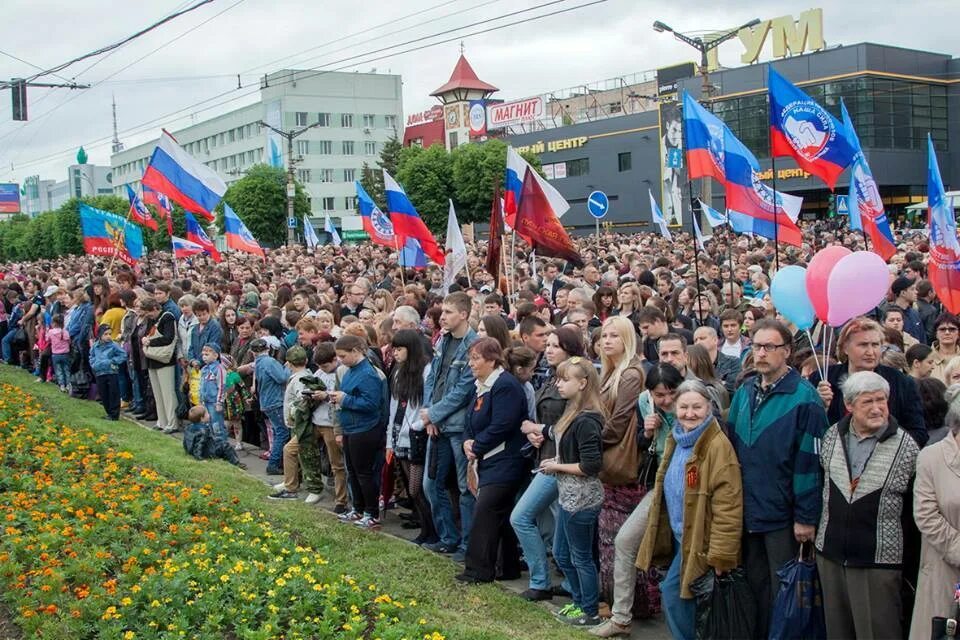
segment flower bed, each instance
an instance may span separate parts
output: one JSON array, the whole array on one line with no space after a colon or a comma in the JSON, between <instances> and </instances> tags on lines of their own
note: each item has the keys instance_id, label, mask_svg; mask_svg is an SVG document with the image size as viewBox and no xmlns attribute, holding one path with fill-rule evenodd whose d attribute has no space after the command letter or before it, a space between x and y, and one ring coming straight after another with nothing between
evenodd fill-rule
<instances>
[{"instance_id":1,"label":"flower bed","mask_svg":"<svg viewBox=\"0 0 960 640\"><path fill-rule=\"evenodd\" d=\"M343 573L299 539L246 508L237 497L214 495L209 484L198 488L165 478L153 469L137 464L133 454L110 447L106 436L54 422L36 400L14 385L0 385L0 524L0 587L25 637L62 639L231 638L255 640L309 638L443 640L443 635L419 615L416 601L400 599Z\"/></svg>"}]
</instances>

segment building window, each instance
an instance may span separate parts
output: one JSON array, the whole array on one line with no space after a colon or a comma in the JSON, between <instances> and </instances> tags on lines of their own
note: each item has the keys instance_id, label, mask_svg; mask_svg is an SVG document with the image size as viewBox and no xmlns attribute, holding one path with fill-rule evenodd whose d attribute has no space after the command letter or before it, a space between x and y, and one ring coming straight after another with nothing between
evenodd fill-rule
<instances>
[{"instance_id":1,"label":"building window","mask_svg":"<svg viewBox=\"0 0 960 640\"><path fill-rule=\"evenodd\" d=\"M317 153L323 155L332 155L332 141L314 141L317 142Z\"/></svg>"},{"instance_id":2,"label":"building window","mask_svg":"<svg viewBox=\"0 0 960 640\"><path fill-rule=\"evenodd\" d=\"M396 130L397 119L395 115L385 115L385 122L386 128Z\"/></svg>"},{"instance_id":3,"label":"building window","mask_svg":"<svg viewBox=\"0 0 960 640\"><path fill-rule=\"evenodd\" d=\"M356 169L343 169L343 182L354 182L356 174Z\"/></svg>"},{"instance_id":4,"label":"building window","mask_svg":"<svg viewBox=\"0 0 960 640\"><path fill-rule=\"evenodd\" d=\"M249 137L249 133L246 133L250 125L247 125L243 127L238 127L236 130L236 139L240 141L244 140L245 137Z\"/></svg>"},{"instance_id":5,"label":"building window","mask_svg":"<svg viewBox=\"0 0 960 640\"><path fill-rule=\"evenodd\" d=\"M218 136L218 140L216 141L219 146L223 146L225 144L226 138L224 133L220 133Z\"/></svg>"},{"instance_id":6,"label":"building window","mask_svg":"<svg viewBox=\"0 0 960 640\"><path fill-rule=\"evenodd\" d=\"M346 128L353 128L354 124L353 123L353 114L341 114L341 127Z\"/></svg>"},{"instance_id":7,"label":"building window","mask_svg":"<svg viewBox=\"0 0 960 640\"><path fill-rule=\"evenodd\" d=\"M229 166L231 169L236 168L237 164L237 159L235 155L231 155L230 157L229 155Z\"/></svg>"},{"instance_id":8,"label":"building window","mask_svg":"<svg viewBox=\"0 0 960 640\"><path fill-rule=\"evenodd\" d=\"M347 196L344 200L345 207L344 208L349 211L350 210L356 210L356 200L357 200L355 196Z\"/></svg>"},{"instance_id":9,"label":"building window","mask_svg":"<svg viewBox=\"0 0 960 640\"><path fill-rule=\"evenodd\" d=\"M450 132L449 137L449 148L452 149L456 148L458 145L458 136L456 131Z\"/></svg>"},{"instance_id":10,"label":"building window","mask_svg":"<svg viewBox=\"0 0 960 640\"><path fill-rule=\"evenodd\" d=\"M582 158L580 159L570 160L566 162L566 173L567 177L584 176L589 174L589 158Z\"/></svg>"},{"instance_id":11,"label":"building window","mask_svg":"<svg viewBox=\"0 0 960 640\"><path fill-rule=\"evenodd\" d=\"M618 170L621 172L630 171L632 168L632 156L631 152L624 152L618 154Z\"/></svg>"},{"instance_id":12,"label":"building window","mask_svg":"<svg viewBox=\"0 0 960 640\"><path fill-rule=\"evenodd\" d=\"M375 115L371 114L363 114L363 126L366 128L371 128L375 127Z\"/></svg>"},{"instance_id":13,"label":"building window","mask_svg":"<svg viewBox=\"0 0 960 640\"><path fill-rule=\"evenodd\" d=\"M303 184L311 182L311 177L312 178L310 169L297 169L297 178L299 182Z\"/></svg>"},{"instance_id":14,"label":"building window","mask_svg":"<svg viewBox=\"0 0 960 640\"><path fill-rule=\"evenodd\" d=\"M297 152L300 156L309 154L309 140L297 140Z\"/></svg>"},{"instance_id":15,"label":"building window","mask_svg":"<svg viewBox=\"0 0 960 640\"><path fill-rule=\"evenodd\" d=\"M353 141L342 141L342 151L343 155L354 155L355 152L354 143Z\"/></svg>"},{"instance_id":16,"label":"building window","mask_svg":"<svg viewBox=\"0 0 960 640\"><path fill-rule=\"evenodd\" d=\"M321 209L324 211L333 211L335 208L334 197L325 197L321 199Z\"/></svg>"},{"instance_id":17,"label":"building window","mask_svg":"<svg viewBox=\"0 0 960 640\"><path fill-rule=\"evenodd\" d=\"M318 120L319 126L324 127L331 127L331 113L318 113Z\"/></svg>"},{"instance_id":18,"label":"building window","mask_svg":"<svg viewBox=\"0 0 960 640\"><path fill-rule=\"evenodd\" d=\"M296 112L295 117L295 122L297 126L307 126L307 112Z\"/></svg>"},{"instance_id":19,"label":"building window","mask_svg":"<svg viewBox=\"0 0 960 640\"><path fill-rule=\"evenodd\" d=\"M321 169L320 172L319 182L334 182L334 169Z\"/></svg>"},{"instance_id":20,"label":"building window","mask_svg":"<svg viewBox=\"0 0 960 640\"><path fill-rule=\"evenodd\" d=\"M228 142L234 142L236 141L236 137L237 129L231 129L228 133Z\"/></svg>"},{"instance_id":21,"label":"building window","mask_svg":"<svg viewBox=\"0 0 960 640\"><path fill-rule=\"evenodd\" d=\"M376 142L372 141L366 141L364 144L364 151L365 155L371 156L376 155Z\"/></svg>"}]
</instances>

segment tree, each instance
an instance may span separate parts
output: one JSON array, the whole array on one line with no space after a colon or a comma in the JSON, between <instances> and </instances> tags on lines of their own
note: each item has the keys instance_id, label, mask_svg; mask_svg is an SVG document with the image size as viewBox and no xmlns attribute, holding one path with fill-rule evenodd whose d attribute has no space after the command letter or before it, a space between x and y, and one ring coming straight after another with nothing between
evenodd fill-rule
<instances>
[{"instance_id":1,"label":"tree","mask_svg":"<svg viewBox=\"0 0 960 640\"><path fill-rule=\"evenodd\" d=\"M278 246L286 243L287 231L287 206L286 195L287 175L284 170L261 164L250 168L244 177L231 185L228 189L223 199L242 219L253 236L263 244L270 246ZM294 212L298 228L302 225L302 216L310 214L310 205L307 193L299 182L295 182ZM217 222L218 228L223 229L223 205L218 207Z\"/></svg>"},{"instance_id":2,"label":"tree","mask_svg":"<svg viewBox=\"0 0 960 640\"><path fill-rule=\"evenodd\" d=\"M361 171L361 185L377 205L385 205L385 193L383 177L383 169L393 176L397 177L400 155L404 148L395 134L383 144L376 168L371 167L368 163L364 162Z\"/></svg>"},{"instance_id":3,"label":"tree","mask_svg":"<svg viewBox=\"0 0 960 640\"><path fill-rule=\"evenodd\" d=\"M445 232L449 207L448 200L454 193L452 166L450 155L441 145L434 145L427 149L417 146L404 148L400 154L396 178L401 184L423 220L435 234Z\"/></svg>"},{"instance_id":4,"label":"tree","mask_svg":"<svg viewBox=\"0 0 960 640\"><path fill-rule=\"evenodd\" d=\"M481 144L469 144L458 147L451 153L452 171L455 193L453 197L457 208L458 220L462 223L485 222L489 220L491 201L495 184L503 185L506 161L507 143L497 139L493 139ZM538 171L540 171L540 160L535 154L523 153L520 155Z\"/></svg>"}]
</instances>

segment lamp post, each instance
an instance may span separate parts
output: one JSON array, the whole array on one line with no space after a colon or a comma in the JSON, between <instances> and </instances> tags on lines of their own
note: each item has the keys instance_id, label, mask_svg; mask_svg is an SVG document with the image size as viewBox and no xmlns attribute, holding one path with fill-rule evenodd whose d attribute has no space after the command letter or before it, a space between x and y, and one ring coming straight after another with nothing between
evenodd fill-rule
<instances>
[{"instance_id":1,"label":"lamp post","mask_svg":"<svg viewBox=\"0 0 960 640\"><path fill-rule=\"evenodd\" d=\"M287 170L288 178L286 188L287 208L288 220L294 218L295 183L293 149L293 140L301 135L310 129L320 125L321 121L287 132L272 126L264 121L259 121L260 125L269 129L284 138L287 142L288 153ZM294 246L295 238L295 228L288 225L287 242L288 247Z\"/></svg>"}]
</instances>

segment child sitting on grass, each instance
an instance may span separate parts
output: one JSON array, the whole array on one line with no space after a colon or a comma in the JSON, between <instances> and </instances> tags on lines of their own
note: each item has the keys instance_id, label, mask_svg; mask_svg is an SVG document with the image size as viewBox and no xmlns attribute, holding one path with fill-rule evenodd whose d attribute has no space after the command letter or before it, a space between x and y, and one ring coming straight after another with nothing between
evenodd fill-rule
<instances>
[{"instance_id":1,"label":"child sitting on grass","mask_svg":"<svg viewBox=\"0 0 960 640\"><path fill-rule=\"evenodd\" d=\"M186 452L199 460L214 458L221 458L242 469L247 469L246 465L240 462L233 448L224 440L218 440L213 437L209 411L203 405L195 405L188 411L188 419L190 423L184 432L183 445Z\"/></svg>"}]
</instances>

